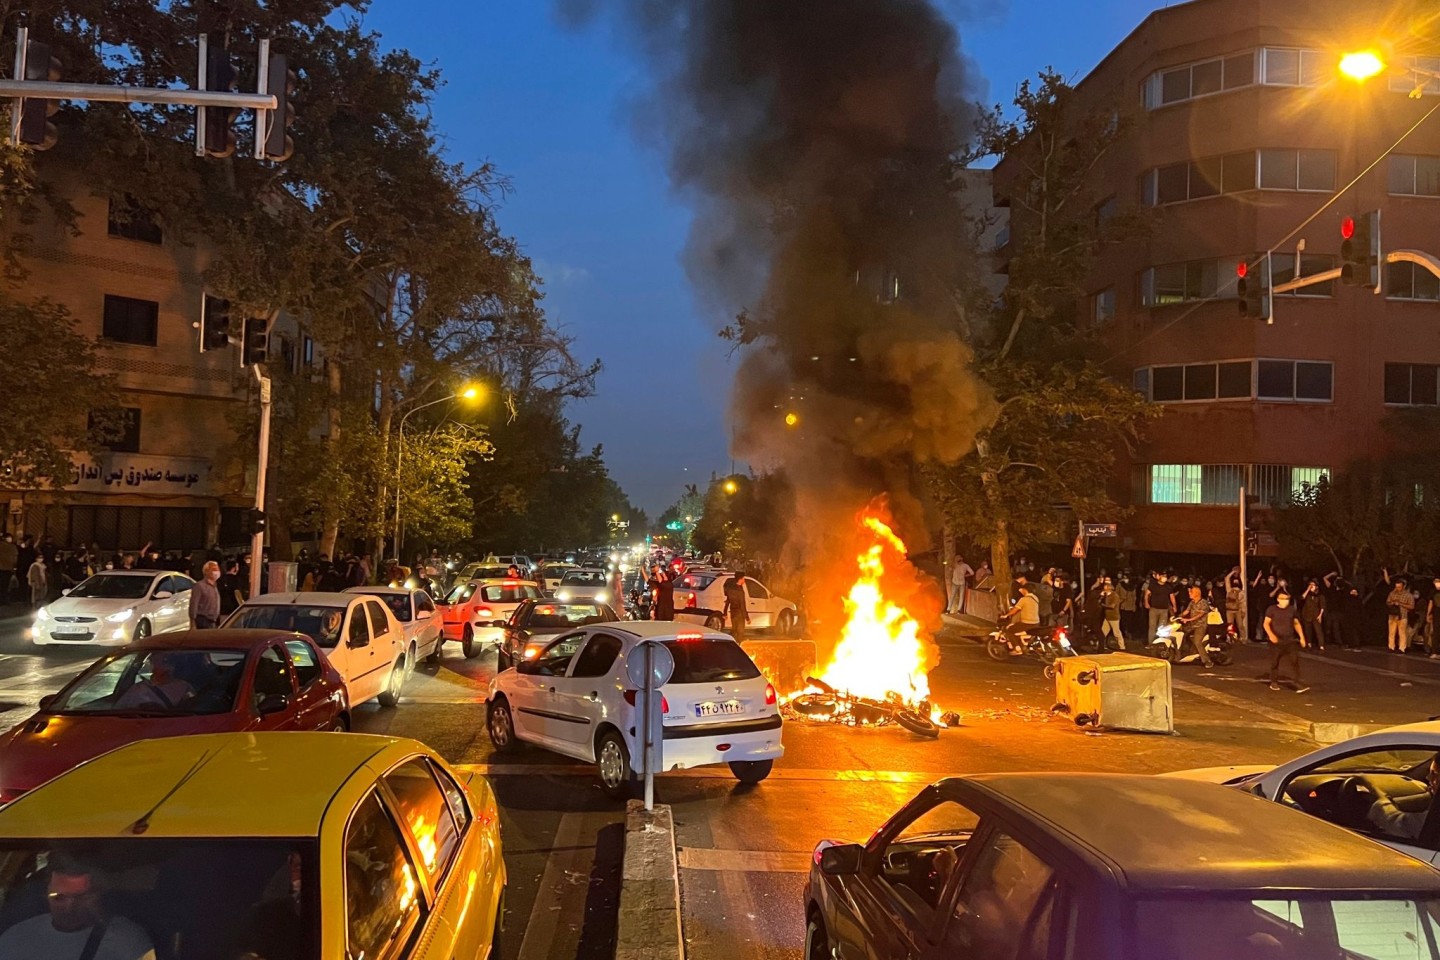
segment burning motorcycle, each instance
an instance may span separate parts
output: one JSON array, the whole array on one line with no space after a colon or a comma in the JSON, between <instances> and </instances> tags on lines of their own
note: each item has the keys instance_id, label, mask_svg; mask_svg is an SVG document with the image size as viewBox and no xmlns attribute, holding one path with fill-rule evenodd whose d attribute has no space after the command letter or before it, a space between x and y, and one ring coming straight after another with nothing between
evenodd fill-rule
<instances>
[{"instance_id":1,"label":"burning motorcycle","mask_svg":"<svg viewBox=\"0 0 1440 960\"><path fill-rule=\"evenodd\" d=\"M1200 658L1196 652L1184 652L1189 646L1182 621L1175 619L1168 624L1159 628L1155 640L1151 642L1147 652L1152 656L1178 664L1187 664L1199 662ZM1228 649L1238 640L1234 623L1227 623L1222 626L1217 624L1207 624L1204 641L1206 654L1217 666L1228 666L1234 661Z\"/></svg>"},{"instance_id":2,"label":"burning motorcycle","mask_svg":"<svg viewBox=\"0 0 1440 960\"><path fill-rule=\"evenodd\" d=\"M928 714L931 706L927 700L914 707L907 704L896 694L890 693L884 701L842 693L818 678L807 677L808 690L786 702L786 708L807 720L826 720L854 725L882 726L894 721L909 732L928 739L937 739L941 728ZM946 725L954 725L947 718ZM958 723L959 719L956 715L953 722Z\"/></svg>"},{"instance_id":3,"label":"burning motorcycle","mask_svg":"<svg viewBox=\"0 0 1440 960\"><path fill-rule=\"evenodd\" d=\"M1068 631L1062 624L1047 630L1042 626L1037 626L1033 632L1027 628L1022 628L1013 636L1006 632L1005 625L1001 624L987 637L986 650L991 659L1003 661L1015 656L1032 656L1044 664L1044 674L1047 679L1053 679L1055 675L1054 661L1061 657L1077 655L1070 641Z\"/></svg>"}]
</instances>

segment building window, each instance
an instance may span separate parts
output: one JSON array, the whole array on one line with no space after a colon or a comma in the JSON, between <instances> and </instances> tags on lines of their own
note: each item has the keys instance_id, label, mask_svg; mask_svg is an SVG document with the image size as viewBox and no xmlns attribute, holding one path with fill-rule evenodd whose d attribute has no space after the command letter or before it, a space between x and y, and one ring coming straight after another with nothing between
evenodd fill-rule
<instances>
[{"instance_id":1,"label":"building window","mask_svg":"<svg viewBox=\"0 0 1440 960\"><path fill-rule=\"evenodd\" d=\"M1157 504L1199 503L1201 491L1201 470L1199 465L1167 464L1156 464L1151 466L1150 475L1150 502Z\"/></svg>"},{"instance_id":2,"label":"building window","mask_svg":"<svg viewBox=\"0 0 1440 960\"><path fill-rule=\"evenodd\" d=\"M1256 397L1261 400L1328 402L1333 401L1333 365L1327 362L1261 359L1257 361L1256 381Z\"/></svg>"},{"instance_id":3,"label":"building window","mask_svg":"<svg viewBox=\"0 0 1440 960\"><path fill-rule=\"evenodd\" d=\"M1102 290L1093 297L1093 319L1096 324L1104 324L1114 319L1116 306L1115 301L1115 289L1112 287Z\"/></svg>"},{"instance_id":4,"label":"building window","mask_svg":"<svg viewBox=\"0 0 1440 960\"><path fill-rule=\"evenodd\" d=\"M282 365L285 370L292 373L297 371L297 355L295 342L292 338L284 336L278 336L273 339L278 341L278 350Z\"/></svg>"},{"instance_id":5,"label":"building window","mask_svg":"<svg viewBox=\"0 0 1440 960\"><path fill-rule=\"evenodd\" d=\"M1289 503L1307 485L1314 486L1329 475L1329 468L1263 464L1152 464L1148 470L1148 490L1136 492L1153 504L1191 504L1221 506L1233 506L1239 503L1239 490L1243 486L1266 506L1282 506Z\"/></svg>"},{"instance_id":6,"label":"building window","mask_svg":"<svg viewBox=\"0 0 1440 960\"><path fill-rule=\"evenodd\" d=\"M1132 381L1132 385L1136 392L1149 400L1151 393L1151 369L1147 367L1136 368L1133 374Z\"/></svg>"},{"instance_id":7,"label":"building window","mask_svg":"<svg viewBox=\"0 0 1440 960\"><path fill-rule=\"evenodd\" d=\"M1392 65L1389 85L1391 91L1410 94L1417 90L1426 95L1440 94L1440 57L1411 57L1397 59Z\"/></svg>"},{"instance_id":8,"label":"building window","mask_svg":"<svg viewBox=\"0 0 1440 960\"><path fill-rule=\"evenodd\" d=\"M1398 262L1385 265L1385 284L1386 296L1392 299L1428 301L1440 300L1440 279L1425 268L1409 262Z\"/></svg>"},{"instance_id":9,"label":"building window","mask_svg":"<svg viewBox=\"0 0 1440 960\"><path fill-rule=\"evenodd\" d=\"M1011 232L1009 223L1007 222L999 227L995 235L993 249L997 251L1002 249L1011 242Z\"/></svg>"},{"instance_id":10,"label":"building window","mask_svg":"<svg viewBox=\"0 0 1440 960\"><path fill-rule=\"evenodd\" d=\"M1226 400L1248 400L1252 398L1252 360L1212 363L1164 366L1137 369L1134 381L1136 388L1154 402L1184 402Z\"/></svg>"},{"instance_id":11,"label":"building window","mask_svg":"<svg viewBox=\"0 0 1440 960\"><path fill-rule=\"evenodd\" d=\"M151 346L156 346L158 323L158 302L109 295L104 296L102 335L105 339L126 343Z\"/></svg>"},{"instance_id":12,"label":"building window","mask_svg":"<svg viewBox=\"0 0 1440 960\"><path fill-rule=\"evenodd\" d=\"M1389 194L1397 196L1416 196L1435 197L1440 196L1440 157L1405 155L1391 155L1389 162Z\"/></svg>"},{"instance_id":13,"label":"building window","mask_svg":"<svg viewBox=\"0 0 1440 960\"><path fill-rule=\"evenodd\" d=\"M1334 58L1319 50L1276 48L1264 48L1262 52L1262 82L1267 85L1294 86L1316 86L1323 81Z\"/></svg>"},{"instance_id":14,"label":"building window","mask_svg":"<svg viewBox=\"0 0 1440 960\"><path fill-rule=\"evenodd\" d=\"M314 340L308 336L303 336L302 361L303 365L308 368L313 366L315 361L314 350Z\"/></svg>"},{"instance_id":15,"label":"building window","mask_svg":"<svg viewBox=\"0 0 1440 960\"><path fill-rule=\"evenodd\" d=\"M1253 190L1256 185L1256 158L1253 150L1183 162L1153 169L1145 173L1142 180L1142 202L1149 207L1212 197L1222 194Z\"/></svg>"},{"instance_id":16,"label":"building window","mask_svg":"<svg viewBox=\"0 0 1440 960\"><path fill-rule=\"evenodd\" d=\"M1260 505L1279 507L1289 504L1293 498L1303 492L1305 485L1315 486L1324 478L1329 478L1329 468L1310 466L1294 466L1270 464L1256 464L1251 467L1251 480L1246 490L1258 498Z\"/></svg>"},{"instance_id":17,"label":"building window","mask_svg":"<svg viewBox=\"0 0 1440 960\"><path fill-rule=\"evenodd\" d=\"M152 212L141 207L133 198L124 197L119 199L113 198L109 200L107 223L107 231L110 236L119 237L154 244L162 244L162 232Z\"/></svg>"},{"instance_id":18,"label":"building window","mask_svg":"<svg viewBox=\"0 0 1440 960\"><path fill-rule=\"evenodd\" d=\"M1235 296L1236 260L1207 260L1156 266L1144 272L1141 279L1143 305L1149 307L1163 306L1213 298L1220 296Z\"/></svg>"},{"instance_id":19,"label":"building window","mask_svg":"<svg viewBox=\"0 0 1440 960\"><path fill-rule=\"evenodd\" d=\"M1274 190L1333 192L1335 186L1336 166L1336 154L1331 150L1263 149L1259 153L1259 185L1261 189Z\"/></svg>"},{"instance_id":20,"label":"building window","mask_svg":"<svg viewBox=\"0 0 1440 960\"><path fill-rule=\"evenodd\" d=\"M141 410L137 408L122 408L120 421L118 425L120 432L104 438L104 444L111 452L140 453L140 436ZM96 417L91 413L88 418L88 428L93 433L97 431Z\"/></svg>"},{"instance_id":21,"label":"building window","mask_svg":"<svg viewBox=\"0 0 1440 960\"><path fill-rule=\"evenodd\" d=\"M1253 50L1223 58L1203 61L1160 71L1148 77L1143 86L1143 98L1146 109L1153 110L1159 107L1252 85L1255 78L1255 54Z\"/></svg>"},{"instance_id":22,"label":"building window","mask_svg":"<svg viewBox=\"0 0 1440 960\"><path fill-rule=\"evenodd\" d=\"M1384 367L1384 403L1392 405L1419 406L1434 406L1440 403L1440 396L1437 392L1437 382L1440 378L1440 368L1435 365L1421 364L1386 363Z\"/></svg>"},{"instance_id":23,"label":"building window","mask_svg":"<svg viewBox=\"0 0 1440 960\"><path fill-rule=\"evenodd\" d=\"M1294 264L1295 254L1276 253L1271 255L1271 286L1295 280ZM1337 258L1331 255L1315 254L1302 254L1302 276L1312 276L1333 269L1337 264ZM1309 297L1334 297L1334 280L1329 280L1304 287L1279 295L1286 296Z\"/></svg>"},{"instance_id":24,"label":"building window","mask_svg":"<svg viewBox=\"0 0 1440 960\"><path fill-rule=\"evenodd\" d=\"M1110 195L1096 206L1096 225L1102 227L1117 216L1119 211L1119 204L1117 195Z\"/></svg>"}]
</instances>

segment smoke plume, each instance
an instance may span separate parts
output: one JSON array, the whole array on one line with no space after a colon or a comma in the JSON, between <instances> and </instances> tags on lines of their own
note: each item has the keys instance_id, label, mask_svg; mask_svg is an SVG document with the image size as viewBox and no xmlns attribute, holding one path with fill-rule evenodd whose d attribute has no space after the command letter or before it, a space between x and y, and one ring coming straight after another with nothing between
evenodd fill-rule
<instances>
[{"instance_id":1,"label":"smoke plume","mask_svg":"<svg viewBox=\"0 0 1440 960\"><path fill-rule=\"evenodd\" d=\"M723 326L743 311L741 359L732 400L736 454L759 467L783 467L796 493L792 546L809 561L853 565L853 515L878 495L886 495L912 550L925 539L916 471L926 461L952 462L967 453L994 409L989 394L972 373L955 294L974 259L953 160L973 128L975 88L953 27L929 0L571 0L561 10L575 21L610 13L647 59L655 85L633 114L642 134L664 147L673 184L696 210L684 261L702 304Z\"/></svg>"}]
</instances>

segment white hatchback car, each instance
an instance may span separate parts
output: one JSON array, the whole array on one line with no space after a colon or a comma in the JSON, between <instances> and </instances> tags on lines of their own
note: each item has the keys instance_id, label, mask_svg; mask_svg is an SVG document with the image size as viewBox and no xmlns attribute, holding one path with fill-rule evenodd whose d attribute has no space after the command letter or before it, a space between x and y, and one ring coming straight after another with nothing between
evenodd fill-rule
<instances>
[{"instance_id":1,"label":"white hatchback car","mask_svg":"<svg viewBox=\"0 0 1440 960\"><path fill-rule=\"evenodd\" d=\"M625 658L639 643L661 643L674 655L675 669L670 681L661 688L663 717L662 769L671 770L726 763L737 780L757 784L770 774L774 761L783 755L782 722L775 691L741 647L728 634L696 630L670 622L623 621L586 626L558 637L533 658L494 676L487 700L487 728L496 751L506 752L527 741L561 754L596 764L603 789L614 798L628 795L637 774L631 759L637 756L637 691L629 683Z\"/></svg>"},{"instance_id":2,"label":"white hatchback car","mask_svg":"<svg viewBox=\"0 0 1440 960\"><path fill-rule=\"evenodd\" d=\"M711 629L723 629L725 602L723 589L726 582L734 576L733 572L691 567L679 577L674 586L675 615L677 620L700 623ZM781 635L791 635L800 623L797 604L776 595L754 578L747 576L745 581L749 627L756 629L772 628Z\"/></svg>"},{"instance_id":3,"label":"white hatchback car","mask_svg":"<svg viewBox=\"0 0 1440 960\"><path fill-rule=\"evenodd\" d=\"M612 576L602 567L577 567L563 572L553 594L554 598L562 603L575 602L590 602L602 604L613 604L615 599L612 595Z\"/></svg>"},{"instance_id":4,"label":"white hatchback car","mask_svg":"<svg viewBox=\"0 0 1440 960\"><path fill-rule=\"evenodd\" d=\"M1440 867L1440 803L1435 802L1440 784L1440 722L1431 721L1392 727L1318 749L1279 766L1228 766L1179 771L1164 776L1232 785L1373 838L1397 850Z\"/></svg>"},{"instance_id":5,"label":"white hatchback car","mask_svg":"<svg viewBox=\"0 0 1440 960\"><path fill-rule=\"evenodd\" d=\"M187 575L166 571L136 570L113 570L95 574L65 592L59 599L38 609L31 635L34 644L93 644L121 646L154 634L189 629L190 591L195 582Z\"/></svg>"},{"instance_id":6,"label":"white hatchback car","mask_svg":"<svg viewBox=\"0 0 1440 960\"><path fill-rule=\"evenodd\" d=\"M435 663L441 659L443 641L442 619L431 596L424 590L401 587L375 586L348 587L344 592L376 596L387 605L399 623L407 644L407 663L412 673L421 658Z\"/></svg>"}]
</instances>

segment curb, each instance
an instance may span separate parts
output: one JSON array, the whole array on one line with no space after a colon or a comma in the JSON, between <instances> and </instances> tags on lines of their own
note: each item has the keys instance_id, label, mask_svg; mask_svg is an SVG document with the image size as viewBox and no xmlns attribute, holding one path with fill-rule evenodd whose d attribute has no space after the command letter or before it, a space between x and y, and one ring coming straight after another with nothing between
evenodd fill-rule
<instances>
[{"instance_id":1,"label":"curb","mask_svg":"<svg viewBox=\"0 0 1440 960\"><path fill-rule=\"evenodd\" d=\"M683 960L685 955L681 920L679 884L673 822L670 807L657 804L652 811L646 812L642 801L630 800L627 804L625 841L615 954L615 960Z\"/></svg>"},{"instance_id":2,"label":"curb","mask_svg":"<svg viewBox=\"0 0 1440 960\"><path fill-rule=\"evenodd\" d=\"M1381 724L1331 722L1312 722L1310 726L1310 738L1322 745L1330 745L1382 730L1387 729L1391 725Z\"/></svg>"}]
</instances>

